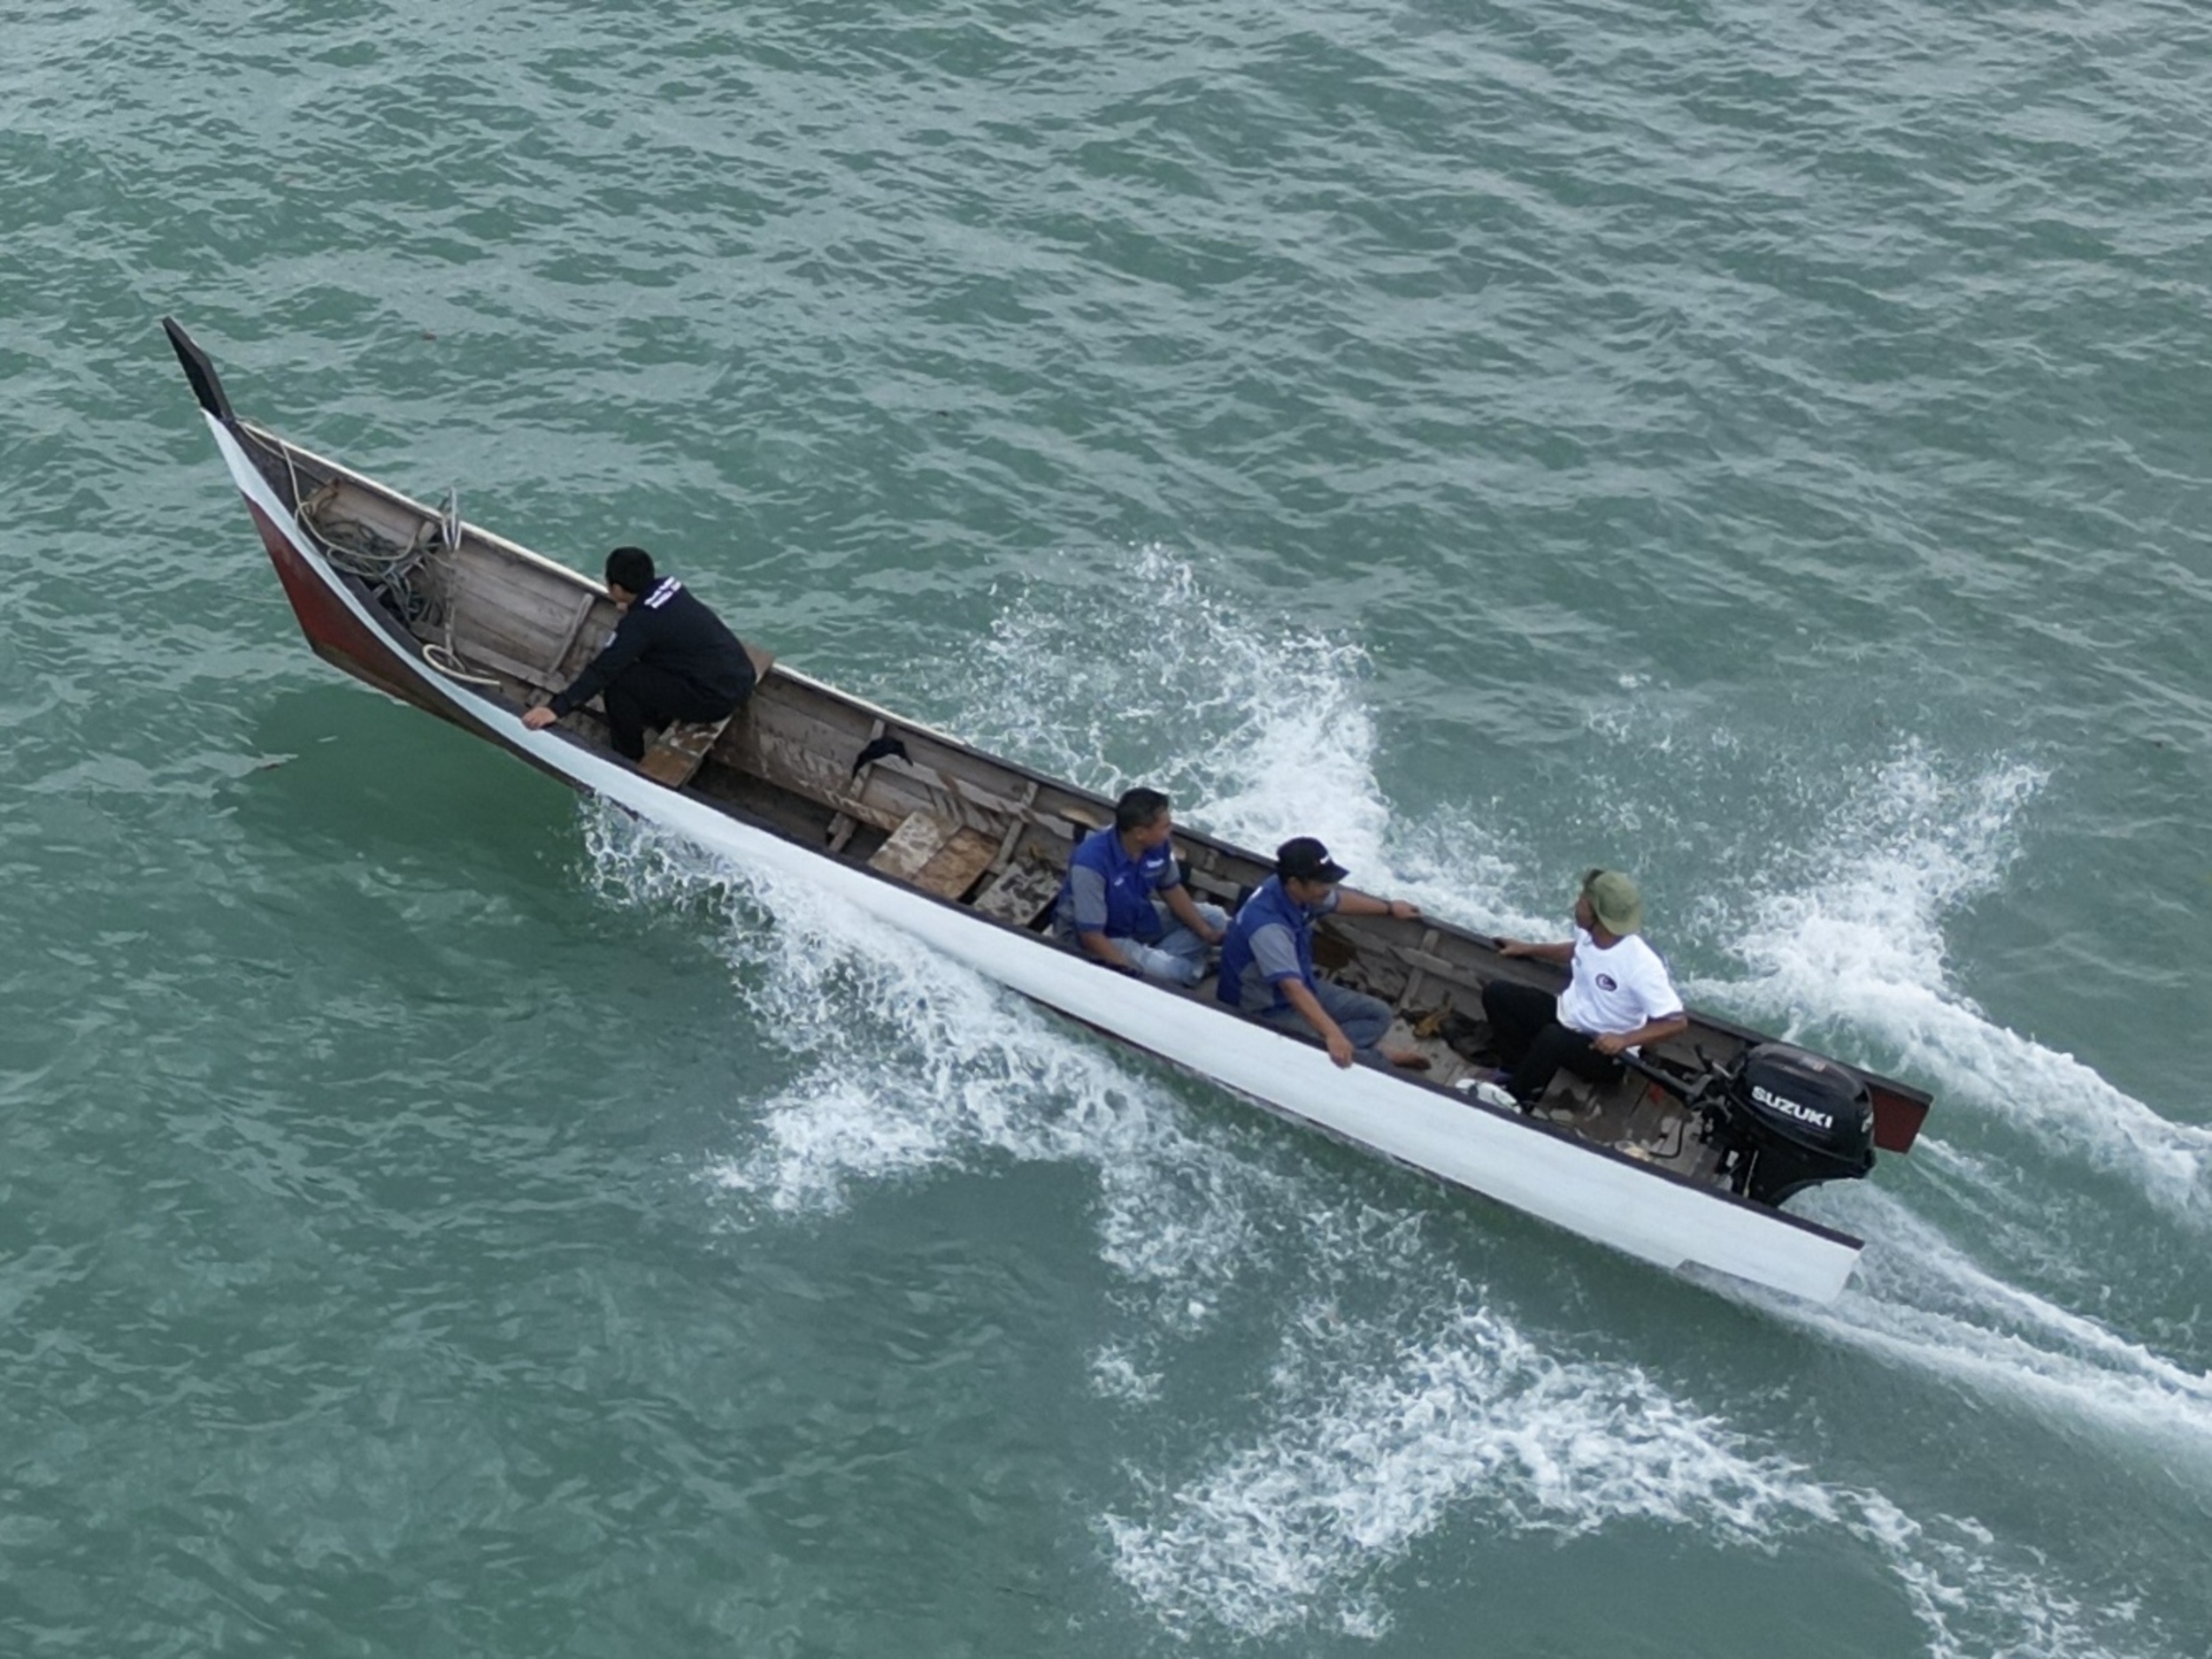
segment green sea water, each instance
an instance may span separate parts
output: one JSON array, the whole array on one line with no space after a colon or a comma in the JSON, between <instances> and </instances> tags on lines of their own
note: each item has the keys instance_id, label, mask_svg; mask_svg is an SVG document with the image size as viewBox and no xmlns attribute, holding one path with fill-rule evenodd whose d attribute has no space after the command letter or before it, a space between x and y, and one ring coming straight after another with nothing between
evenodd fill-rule
<instances>
[{"instance_id":1,"label":"green sea water","mask_svg":"<svg viewBox=\"0 0 2212 1659\"><path fill-rule=\"evenodd\" d=\"M2212 1112L2203 1073L2212 678L2212 19L2181 4L0 4L0 1653L13 1655L1917 1655L2196 1659L2212 1649ZM1631 867L1694 1001L1913 1079L1939 1101L1915 1154L1800 1206L1871 1240L1855 1286L1828 1310L1682 1281L1355 1154L1021 1003L836 907L644 833L309 656L156 326L173 311L215 356L247 417L573 564L639 541L787 663L1091 787L1164 782L1186 818L1255 846L1317 832L1366 885L1483 928L1555 931L1584 865Z\"/></svg>"}]
</instances>

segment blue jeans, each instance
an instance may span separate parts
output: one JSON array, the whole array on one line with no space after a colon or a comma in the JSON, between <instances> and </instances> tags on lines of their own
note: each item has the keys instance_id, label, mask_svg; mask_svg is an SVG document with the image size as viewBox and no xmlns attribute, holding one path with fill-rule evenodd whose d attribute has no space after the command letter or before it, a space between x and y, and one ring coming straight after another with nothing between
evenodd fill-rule
<instances>
[{"instance_id":1,"label":"blue jeans","mask_svg":"<svg viewBox=\"0 0 2212 1659\"><path fill-rule=\"evenodd\" d=\"M1146 944L1129 938L1113 938L1111 942L1145 977L1183 987L1194 986L1204 974L1208 946L1202 938L1188 927L1171 919L1166 932L1156 941ZM1209 903L1198 903L1198 914L1217 933L1227 927L1229 918L1220 907Z\"/></svg>"},{"instance_id":2,"label":"blue jeans","mask_svg":"<svg viewBox=\"0 0 2212 1659\"><path fill-rule=\"evenodd\" d=\"M1325 980L1316 979L1309 987L1330 1018L1333 1020L1357 1053L1358 1059L1371 1064L1379 1062L1378 1046L1394 1020L1391 1006L1379 999ZM1317 1033L1294 1008L1286 1007L1259 1015L1261 1021L1279 1030L1311 1041L1319 1041Z\"/></svg>"}]
</instances>

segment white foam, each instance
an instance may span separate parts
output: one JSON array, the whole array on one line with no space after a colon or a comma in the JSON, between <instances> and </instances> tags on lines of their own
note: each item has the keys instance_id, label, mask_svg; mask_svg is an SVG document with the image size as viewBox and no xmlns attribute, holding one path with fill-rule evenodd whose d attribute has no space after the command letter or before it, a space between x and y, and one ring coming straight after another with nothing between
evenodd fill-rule
<instances>
[{"instance_id":1,"label":"white foam","mask_svg":"<svg viewBox=\"0 0 2212 1659\"><path fill-rule=\"evenodd\" d=\"M2069 1437L2094 1432L2140 1469L2188 1463L2212 1479L2212 1373L2195 1371L2085 1316L2067 1310L1988 1272L1932 1224L1880 1188L1855 1186L1826 1194L1822 1215L1869 1238L1858 1277L1839 1302L1825 1308L1751 1294L1776 1315L1882 1358L1964 1382L1989 1397L2022 1403Z\"/></svg>"},{"instance_id":2,"label":"white foam","mask_svg":"<svg viewBox=\"0 0 2212 1659\"><path fill-rule=\"evenodd\" d=\"M1119 1345L1110 1345L1094 1354L1090 1370L1093 1390L1101 1396L1127 1404L1150 1404L1158 1401L1162 1393L1162 1375L1156 1371L1147 1371L1139 1357Z\"/></svg>"},{"instance_id":3,"label":"white foam","mask_svg":"<svg viewBox=\"0 0 2212 1659\"><path fill-rule=\"evenodd\" d=\"M1212 1294L1249 1254L1254 1215L1265 1213L1280 1178L1229 1148L1240 1120L1192 1125L1159 1075L1091 1041L961 965L929 953L811 884L718 868L676 838L610 809L585 807L594 879L618 899L733 911L723 940L736 992L763 1029L799 1063L799 1075L761 1103L748 1130L751 1144L713 1161L706 1174L717 1186L780 1212L831 1213L847 1203L852 1187L1008 1161L1087 1165L1096 1179L1099 1256L1133 1283L1164 1288L1157 1303L1168 1325L1187 1330L1207 1322Z\"/></svg>"},{"instance_id":4,"label":"white foam","mask_svg":"<svg viewBox=\"0 0 2212 1659\"><path fill-rule=\"evenodd\" d=\"M2126 1621L2106 1609L2090 1614L2030 1552L2008 1548L1978 1523L1941 1517L1923 1525L1878 1493L1823 1485L1789 1460L1754 1450L1717 1419L1686 1408L1640 1369L1615 1363L1561 1361L1492 1310L1477 1306L1447 1317L1432 1335L1408 1341L1389 1327L1312 1317L1290 1326L1267 1426L1179 1484L1150 1483L1136 1509L1103 1522L1117 1572L1171 1629L1187 1636L1211 1626L1248 1640L1321 1626L1374 1636L1389 1623L1379 1578L1422 1538L1440 1528L1574 1538L1633 1523L1687 1528L1715 1547L1771 1551L1784 1539L1832 1532L1855 1540L1892 1573L1924 1627L1930 1654L2108 1655L2111 1628Z\"/></svg>"},{"instance_id":5,"label":"white foam","mask_svg":"<svg viewBox=\"0 0 2212 1659\"><path fill-rule=\"evenodd\" d=\"M1379 1577L1440 1525L1580 1535L1633 1520L1688 1528L1725 1548L1770 1548L1776 1535L1832 1529L1860 1541L1894 1574L1937 1654L2101 1654L2118 1616L2089 1615L2015 1549L1968 1519L1915 1520L1878 1494L1832 1487L1694 1409L1635 1366L1563 1357L1465 1288L1405 1299L1403 1286L1432 1286L1435 1259L1413 1210L1378 1217L1314 1188L1269 1150L1287 1138L1187 1112L1146 1064L1094 1043L806 886L740 879L612 814L594 818L595 869L620 898L733 908L727 950L740 994L802 1066L710 1175L735 1199L775 1211L833 1210L865 1185L1010 1159L1073 1163L1096 1171L1098 1254L1138 1293L1122 1303L1132 1324L1092 1356L1092 1389L1117 1412L1187 1412L1173 1385L1193 1340L1247 1292L1298 1308L1264 1390L1265 1422L1179 1480L1133 1471L1139 1498L1101 1520L1117 1572L1169 1628L1262 1636L1317 1624L1372 1638L1390 1623ZM1109 793L1141 779L1174 790L1187 816L1248 845L1310 830L1382 885L1460 914L1504 913L1515 871L1470 825L1392 826L1377 787L1358 649L1308 629L1225 625L1186 564L1155 548L1137 555L1139 576L1168 594L1147 659L1108 671L1093 641L1125 616L1122 586L1087 613L1083 595L1016 598L970 681L940 700L982 715L951 721L964 734ZM1960 799L1915 757L1877 780L1877 791L1922 798L1881 833L1834 849L1809 879L1762 898L1742 937L1751 977L1716 987L1717 999L1793 1024L1809 1009L1878 1033L1940 1073L1990 1064L1976 1043L2017 1044L1946 987L1940 930L2038 781L2026 769L2000 768ZM1828 1316L1783 1310L1870 1353L1947 1374L2070 1423L2087 1411L2123 1439L2203 1446L2207 1380L1982 1271L1886 1194L1862 1231L1905 1241L1871 1253L1869 1281Z\"/></svg>"},{"instance_id":6,"label":"white foam","mask_svg":"<svg viewBox=\"0 0 2212 1659\"><path fill-rule=\"evenodd\" d=\"M1967 1107L1990 1113L2133 1181L2168 1213L2200 1225L2212 1223L2212 1131L2170 1121L2068 1056L1995 1025L1948 983L1943 925L1961 904L1992 889L2008 866L2016 818L2044 782L2038 769L2011 762L1962 779L1948 775L1919 747L1912 747L1874 772L1845 809L1828 814L1839 829L1799 879L1755 895L1748 918L1721 927L1750 970L1748 978L1686 982L1689 997L1792 1034L1808 1026L1862 1032L1898 1055L1898 1069L1932 1083L1947 1113Z\"/></svg>"},{"instance_id":7,"label":"white foam","mask_svg":"<svg viewBox=\"0 0 2212 1659\"><path fill-rule=\"evenodd\" d=\"M1360 688L1370 670L1356 642L1229 603L1206 591L1196 569L1172 550L1155 544L1119 554L1130 565L1101 588L1038 575L1008 596L984 649L941 670L953 677L935 695L971 715L963 728L982 744L1110 795L1140 781L1169 790L1192 821L1231 836L1248 833L1266 846L1301 831L1363 851L1380 847L1386 818L1372 784L1373 725ZM1143 595L1141 620L1132 626L1132 592Z\"/></svg>"},{"instance_id":8,"label":"white foam","mask_svg":"<svg viewBox=\"0 0 2212 1659\"><path fill-rule=\"evenodd\" d=\"M1487 827L1464 810L1416 826L1395 822L1376 777L1376 728L1365 691L1372 667L1357 641L1210 591L1187 557L1156 544L1126 551L1127 566L1102 590L1038 576L1007 595L985 649L941 671L949 678L927 688L937 702L963 710L960 730L979 744L1110 795L1141 782L1169 791L1184 821L1263 854L1293 834L1316 834L1353 871L1352 885L1414 899L1430 911L1479 926L1534 932L1548 925L1512 907L1513 872ZM1130 592L1146 595L1141 627L1130 626Z\"/></svg>"},{"instance_id":9,"label":"white foam","mask_svg":"<svg viewBox=\"0 0 2212 1659\"><path fill-rule=\"evenodd\" d=\"M1555 1362L1496 1316L1478 1310L1441 1337L1401 1348L1381 1367L1325 1363L1323 1350L1291 1348L1276 1371L1276 1421L1267 1432L1189 1480L1154 1496L1149 1517L1111 1516L1106 1524L1118 1573L1171 1624L1187 1629L1201 1619L1245 1636L1270 1635L1350 1607L1365 1618L1374 1612L1361 1580L1442 1523L1479 1493L1490 1524L1509 1530L1586 1530L1616 1516L1683 1521L1701 1491L1720 1516L1770 1504L1787 1473L1717 1454L1709 1427L1685 1416L1632 1371ZM1340 1323L1331 1311L1291 1327L1305 1337ZM1345 1330L1340 1347L1379 1340L1377 1332Z\"/></svg>"}]
</instances>

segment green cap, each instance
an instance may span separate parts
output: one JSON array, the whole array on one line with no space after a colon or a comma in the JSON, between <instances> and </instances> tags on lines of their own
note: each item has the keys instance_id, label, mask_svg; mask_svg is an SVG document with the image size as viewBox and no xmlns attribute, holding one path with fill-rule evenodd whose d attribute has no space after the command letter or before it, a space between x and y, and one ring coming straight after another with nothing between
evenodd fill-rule
<instances>
[{"instance_id":1,"label":"green cap","mask_svg":"<svg viewBox=\"0 0 2212 1659\"><path fill-rule=\"evenodd\" d=\"M1635 882L1624 872L1595 868L1586 874L1581 893L1587 897L1598 923L1609 933L1622 936L1640 932L1643 923L1642 901Z\"/></svg>"}]
</instances>

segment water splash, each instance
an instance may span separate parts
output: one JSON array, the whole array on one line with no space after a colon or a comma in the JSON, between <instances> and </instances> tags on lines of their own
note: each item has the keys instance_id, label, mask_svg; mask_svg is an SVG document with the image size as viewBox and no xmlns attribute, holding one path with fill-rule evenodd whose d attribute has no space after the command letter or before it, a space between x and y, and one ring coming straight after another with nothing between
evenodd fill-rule
<instances>
[{"instance_id":1,"label":"water splash","mask_svg":"<svg viewBox=\"0 0 2212 1659\"><path fill-rule=\"evenodd\" d=\"M2108 1655L2130 1617L2067 1593L2031 1552L2006 1547L1978 1523L1946 1517L1919 1522L1878 1492L1824 1485L1790 1460L1756 1451L1716 1417L1688 1409L1641 1369L1612 1362L1563 1360L1462 1288L1466 1305L1432 1319L1432 1332L1408 1340L1402 1324L1347 1324L1321 1310L1291 1325L1271 1385L1270 1425L1179 1483L1146 1482L1139 1504L1102 1522L1117 1572L1171 1630L1187 1637L1211 1627L1247 1639L1277 1638L1320 1626L1374 1637L1390 1624L1378 1580L1423 1538L1444 1527L1571 1540L1634 1523L1686 1529L1716 1548L1770 1552L1785 1539L1833 1534L1850 1540L1888 1571L1922 1624L1929 1655Z\"/></svg>"},{"instance_id":2,"label":"water splash","mask_svg":"<svg viewBox=\"0 0 2212 1659\"><path fill-rule=\"evenodd\" d=\"M797 1075L767 1099L749 1131L753 1145L716 1159L705 1173L718 1187L781 1214L836 1212L856 1187L1010 1161L1087 1165L1096 1181L1099 1256L1133 1284L1171 1287L1160 1300L1184 1328L1204 1323L1211 1289L1233 1280L1282 1178L1228 1148L1239 1125L1208 1131L1191 1125L1161 1071L1086 1041L1044 1013L808 882L724 866L680 839L609 807L584 805L591 880L618 903L682 908L715 918L737 997L797 1064Z\"/></svg>"},{"instance_id":3,"label":"water splash","mask_svg":"<svg viewBox=\"0 0 2212 1659\"><path fill-rule=\"evenodd\" d=\"M977 717L966 725L979 743L1110 795L1141 782L1168 789L1192 823L1265 847L1299 832L1365 850L1381 846L1388 818L1372 787L1373 721L1362 689L1371 671L1357 642L1210 595L1188 559L1156 543L1119 554L1128 566L1105 588L1040 574L1012 583L983 649L948 669L935 696ZM1130 626L1130 593L1144 595L1142 626Z\"/></svg>"},{"instance_id":4,"label":"water splash","mask_svg":"<svg viewBox=\"0 0 2212 1659\"><path fill-rule=\"evenodd\" d=\"M1856 1279L1835 1304L1824 1308L1746 1290L1742 1294L1776 1316L1882 1359L1968 1385L1985 1396L2023 1405L2062 1436L2096 1435L2112 1454L2147 1467L2188 1466L2212 1480L2212 1372L2199 1371L1987 1271L1936 1225L1879 1187L1858 1187L1834 1191L1822 1207L1823 1217L1862 1232L1870 1240ZM2001 1235L1994 1242L2001 1252L2012 1241Z\"/></svg>"},{"instance_id":5,"label":"water splash","mask_svg":"<svg viewBox=\"0 0 2212 1659\"><path fill-rule=\"evenodd\" d=\"M1432 912L1479 926L1534 932L1548 924L1515 909L1509 895L1518 883L1490 827L1471 810L1408 826L1394 821L1376 775L1377 731L1366 691L1372 666L1358 641L1209 590L1195 566L1175 550L1156 544L1130 550L1105 591L1041 575L1009 585L986 646L930 689L935 700L967 711L960 729L979 744L1110 795L1141 782L1169 790L1183 820L1263 854L1293 834L1317 834L1353 872L1353 883L1413 898ZM1147 595L1144 628L1128 628L1130 591ZM1116 641L1110 662L1097 649L1102 637Z\"/></svg>"},{"instance_id":6,"label":"water splash","mask_svg":"<svg viewBox=\"0 0 2212 1659\"><path fill-rule=\"evenodd\" d=\"M1252 1149L1256 1143L1194 1119L1148 1064L1099 1047L804 884L738 879L614 814L595 821L595 875L617 901L731 907L726 951L740 995L801 1063L802 1076L769 1102L749 1146L709 1170L722 1190L773 1213L833 1210L867 1184L1010 1159L1077 1164L1095 1172L1098 1256L1139 1292L1090 1366L1101 1405L1148 1422L1177 1416L1176 1374L1219 1310L1247 1295L1297 1309L1263 1391L1268 1422L1179 1479L1133 1470L1133 1501L1110 1504L1099 1521L1115 1571L1169 1631L1264 1637L1324 1626L1372 1638L1391 1624L1380 1575L1445 1525L1572 1538L1633 1522L1683 1527L1724 1548L1770 1548L1777 1536L1837 1532L1883 1563L1919 1618L1931 1655L2105 1653L2131 1630L2125 1608L2088 1611L2035 1561L1970 1519L1913 1517L1880 1493L1825 1485L1712 1415L1689 1409L1638 1366L1572 1356L1463 1286L1441 1302L1407 1302L1387 1287L1432 1283L1436 1252L1409 1210L1381 1224ZM991 716L962 730L1109 791L1137 779L1166 783L1209 827L1263 844L1289 823L1323 833L1344 856L1496 911L1517 884L1510 857L1448 823L1396 828L1380 813L1357 649L1294 627L1240 633L1204 604L1177 605L1156 664L1087 689L1093 616L1040 596L1010 607L965 694ZM2013 1041L1946 986L1941 927L1956 906L1981 892L2039 777L2007 765L1962 787L1916 753L1879 772L1868 787L1874 826L1759 898L1738 936L1751 974L1698 992L1791 1026L1816 1010L1940 1069L1947 1088L1982 1088L1974 1042ZM2208 1447L2206 1379L1981 1269L1898 1200L1870 1188L1843 1202L1874 1206L1853 1229L1898 1242L1870 1253L1867 1279L1828 1312L1775 1304L1775 1315L1885 1360L1945 1375L2070 1427L2088 1416L2126 1446ZM1239 688L1220 700L1125 701L1094 733L1064 714L1228 657L1206 683ZM1190 571L1156 548L1142 554L1147 580L1189 584Z\"/></svg>"},{"instance_id":7,"label":"water splash","mask_svg":"<svg viewBox=\"0 0 2212 1659\"><path fill-rule=\"evenodd\" d=\"M1731 989L1781 1018L1814 1007L1891 1030L1914 1032L1936 1002L1977 1018L1980 1011L1948 989L1943 923L1963 904L1997 888L2011 862L2018 816L2046 782L2044 772L2021 763L2003 763L1977 774L1953 776L1916 743L1875 766L1820 817L1834 838L1805 856L1798 883L1769 892L1736 931L1736 948L1753 976Z\"/></svg>"},{"instance_id":8,"label":"water splash","mask_svg":"<svg viewBox=\"0 0 2212 1659\"><path fill-rule=\"evenodd\" d=\"M2039 769L2013 761L1960 778L1915 745L1875 769L1842 808L1824 816L1837 830L1794 879L1772 878L1742 919L1712 923L1748 967L1748 977L1691 980L1685 994L1785 1033L1854 1031L1894 1054L1904 1074L1930 1079L1947 1111L1970 1106L2088 1158L2095 1166L2128 1176L2166 1212L2198 1225L2212 1225L2212 1131L2169 1120L2075 1059L1996 1025L1949 983L1944 926L1961 906L1996 888L2012 858L2019 818L2046 781Z\"/></svg>"}]
</instances>

